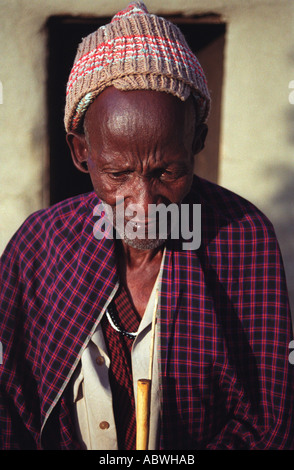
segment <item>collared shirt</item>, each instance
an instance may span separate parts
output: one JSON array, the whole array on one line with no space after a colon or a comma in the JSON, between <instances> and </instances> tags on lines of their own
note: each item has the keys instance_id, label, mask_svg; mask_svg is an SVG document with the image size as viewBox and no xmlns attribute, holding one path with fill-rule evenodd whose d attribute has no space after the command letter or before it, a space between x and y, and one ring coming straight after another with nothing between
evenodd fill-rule
<instances>
[{"instance_id":1,"label":"collared shirt","mask_svg":"<svg viewBox=\"0 0 294 470\"><path fill-rule=\"evenodd\" d=\"M82 448L89 450L117 450L117 442L115 422L112 404L112 397L108 374L110 363L100 322L81 358L81 362L74 375L73 385L74 417L76 429ZM131 357L135 403L137 407L137 383L139 379L148 378L149 366L149 351L151 339L151 330L156 291L160 292L162 269L164 262L165 253L164 251L159 273L156 280L132 347ZM160 401L158 381L159 376L158 365L158 337L155 333L155 339L153 361L150 409L150 422L148 446L149 451L158 449L159 441L160 411Z\"/></svg>"}]
</instances>

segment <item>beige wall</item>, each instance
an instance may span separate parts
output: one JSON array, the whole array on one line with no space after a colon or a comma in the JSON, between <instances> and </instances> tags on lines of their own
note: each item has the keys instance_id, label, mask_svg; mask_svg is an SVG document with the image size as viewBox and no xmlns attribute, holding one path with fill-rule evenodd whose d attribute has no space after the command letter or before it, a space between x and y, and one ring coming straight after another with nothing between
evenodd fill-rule
<instances>
[{"instance_id":1,"label":"beige wall","mask_svg":"<svg viewBox=\"0 0 294 470\"><path fill-rule=\"evenodd\" d=\"M289 102L289 82L294 79L294 2L290 0L201 0L166 0L163 7L157 0L145 0L149 10L161 14L184 14L188 15L214 12L222 15L228 26L226 39L225 66L222 117L222 130L219 183L249 199L262 209L274 223L284 257L292 305L294 305L294 204L294 105ZM44 25L50 15L63 14L109 16L127 5L127 0L0 0L0 80L3 86L2 105L0 100L0 252L25 218L31 212L47 205L48 201L47 187L46 96L46 31Z\"/></svg>"},{"instance_id":2,"label":"beige wall","mask_svg":"<svg viewBox=\"0 0 294 470\"><path fill-rule=\"evenodd\" d=\"M227 40L223 112L221 166L220 183L254 202L273 222L282 249L293 311L294 307L294 126L294 105L290 105L289 96L290 92L289 83L294 77L294 2L278 2L260 2L253 8L244 8L241 15L238 9L231 11Z\"/></svg>"}]
</instances>

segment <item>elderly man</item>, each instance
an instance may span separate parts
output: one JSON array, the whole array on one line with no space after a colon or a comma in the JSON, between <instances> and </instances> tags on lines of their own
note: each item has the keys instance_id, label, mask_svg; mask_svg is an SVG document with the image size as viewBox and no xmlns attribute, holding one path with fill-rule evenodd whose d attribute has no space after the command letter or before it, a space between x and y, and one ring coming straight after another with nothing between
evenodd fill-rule
<instances>
[{"instance_id":1,"label":"elderly man","mask_svg":"<svg viewBox=\"0 0 294 470\"><path fill-rule=\"evenodd\" d=\"M94 189L92 193L73 198L31 215L9 243L2 257L1 274L1 341L3 348L3 363L0 368L1 404L1 449L136 449L137 380L148 376L153 313L158 298L150 409L149 449L292 449L294 445L293 418L293 370L288 360L288 346L291 339L291 322L282 262L272 225L253 205L233 193L193 175L193 157L204 147L210 99L203 70L178 29L164 19L149 14L144 4L136 1L113 17L112 22L82 40L68 81L65 115L67 138L74 164L82 171L89 172ZM160 207L178 208L179 221L166 221L166 235L158 229L155 213L148 209ZM186 241L201 227L201 240L196 247ZM191 212L180 220L180 215L188 206ZM194 207L201 207L201 219L195 215ZM182 231L173 230L183 221ZM154 225L153 236L149 236L149 227Z\"/></svg>"}]
</instances>

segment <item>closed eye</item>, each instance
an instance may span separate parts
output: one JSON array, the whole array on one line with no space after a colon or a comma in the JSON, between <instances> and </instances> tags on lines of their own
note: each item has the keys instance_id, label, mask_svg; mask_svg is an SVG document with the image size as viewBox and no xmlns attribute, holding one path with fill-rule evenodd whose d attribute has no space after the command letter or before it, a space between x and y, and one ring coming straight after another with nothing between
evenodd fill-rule
<instances>
[{"instance_id":1,"label":"closed eye","mask_svg":"<svg viewBox=\"0 0 294 470\"><path fill-rule=\"evenodd\" d=\"M127 170L123 171L117 171L109 172L108 175L109 176L113 179L123 179L127 177L131 172L130 170Z\"/></svg>"},{"instance_id":2,"label":"closed eye","mask_svg":"<svg viewBox=\"0 0 294 470\"><path fill-rule=\"evenodd\" d=\"M186 171L182 168L173 168L171 169L161 168L154 171L152 176L163 181L165 180L169 180L181 178L182 176L186 175Z\"/></svg>"}]
</instances>

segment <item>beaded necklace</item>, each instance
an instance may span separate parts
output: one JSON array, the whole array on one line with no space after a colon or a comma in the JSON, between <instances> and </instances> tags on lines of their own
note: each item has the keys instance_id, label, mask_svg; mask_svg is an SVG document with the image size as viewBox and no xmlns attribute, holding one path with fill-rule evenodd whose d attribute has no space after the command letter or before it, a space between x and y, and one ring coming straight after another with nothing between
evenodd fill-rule
<instances>
[{"instance_id":1,"label":"beaded necklace","mask_svg":"<svg viewBox=\"0 0 294 470\"><path fill-rule=\"evenodd\" d=\"M112 305L110 303L106 311L106 315L109 322L113 329L123 335L131 339L133 339L137 336L138 332L128 332L122 328L119 324L118 320L117 315L114 310Z\"/></svg>"}]
</instances>

